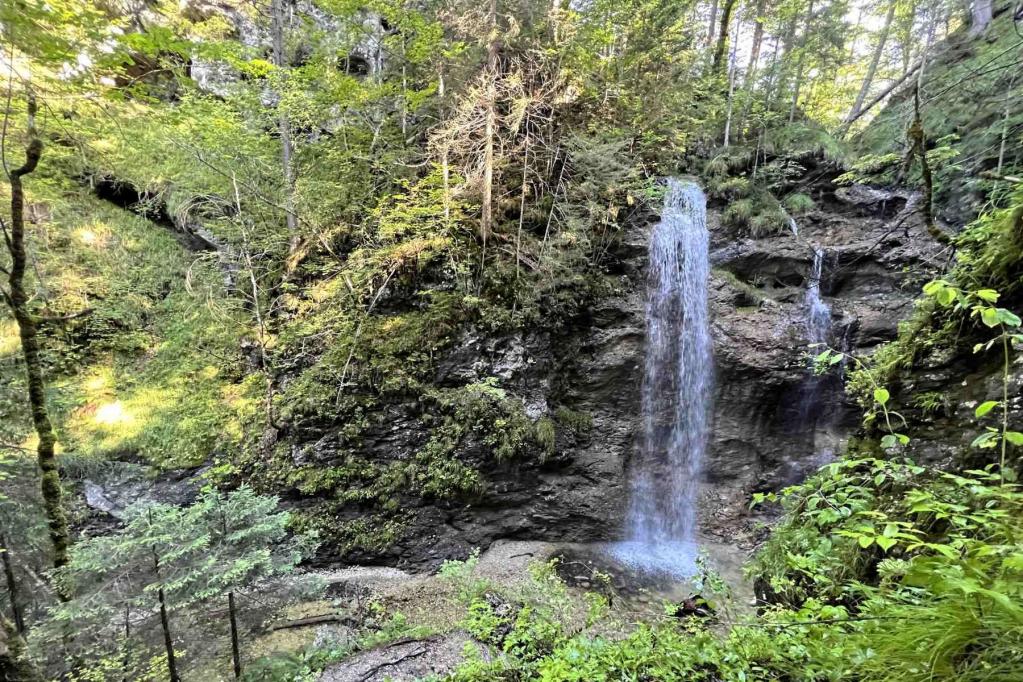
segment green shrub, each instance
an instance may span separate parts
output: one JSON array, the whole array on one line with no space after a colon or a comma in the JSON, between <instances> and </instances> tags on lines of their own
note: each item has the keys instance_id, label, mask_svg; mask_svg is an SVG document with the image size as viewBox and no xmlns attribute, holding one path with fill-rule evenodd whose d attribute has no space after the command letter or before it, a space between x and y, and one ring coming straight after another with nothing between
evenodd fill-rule
<instances>
[{"instance_id":1,"label":"green shrub","mask_svg":"<svg viewBox=\"0 0 1023 682\"><path fill-rule=\"evenodd\" d=\"M809 212L814 209L815 203L809 195L800 192L796 192L788 195L784 200L783 204L786 210L790 213L798 215Z\"/></svg>"},{"instance_id":2,"label":"green shrub","mask_svg":"<svg viewBox=\"0 0 1023 682\"><path fill-rule=\"evenodd\" d=\"M723 213L723 220L724 224L737 230L743 230L749 227L750 221L754 214L754 204L751 199L745 198L730 203Z\"/></svg>"}]
</instances>

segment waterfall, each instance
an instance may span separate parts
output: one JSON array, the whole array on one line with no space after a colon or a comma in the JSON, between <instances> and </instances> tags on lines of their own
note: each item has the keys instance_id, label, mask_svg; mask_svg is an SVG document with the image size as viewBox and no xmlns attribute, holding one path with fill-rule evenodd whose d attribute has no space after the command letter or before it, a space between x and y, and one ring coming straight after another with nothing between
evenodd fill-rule
<instances>
[{"instance_id":1,"label":"waterfall","mask_svg":"<svg viewBox=\"0 0 1023 682\"><path fill-rule=\"evenodd\" d=\"M831 309L821 297L821 283L824 265L826 258L824 250L818 247L813 247L814 256L804 295L804 303L806 311L806 318L805 322L807 339L810 344L819 344L826 343L830 335L832 324ZM824 349L817 349L818 353Z\"/></svg>"},{"instance_id":2,"label":"waterfall","mask_svg":"<svg viewBox=\"0 0 1023 682\"><path fill-rule=\"evenodd\" d=\"M670 179L660 223L654 228L649 244L649 274L646 309L647 341L642 393L642 434L632 472L632 489L627 521L627 541L617 544L615 554L640 569L690 576L695 568L697 513L696 506L704 453L707 445L713 386L713 357L708 315L708 232L706 226L706 198L697 184Z\"/></svg>"},{"instance_id":3,"label":"waterfall","mask_svg":"<svg viewBox=\"0 0 1023 682\"><path fill-rule=\"evenodd\" d=\"M834 423L836 414L831 403L842 389L841 379L836 381L835 376L818 376L813 371L813 362L811 359L800 393L798 417L802 425L813 434L814 462L817 467L833 460L833 442L822 446L817 439L822 436L826 438ZM823 248L812 245L814 256L806 283L803 300L804 314L804 332L806 340L810 347L810 355L814 356L823 350L822 344L828 343L831 339L833 322L831 309L821 296L822 278L827 257Z\"/></svg>"}]
</instances>

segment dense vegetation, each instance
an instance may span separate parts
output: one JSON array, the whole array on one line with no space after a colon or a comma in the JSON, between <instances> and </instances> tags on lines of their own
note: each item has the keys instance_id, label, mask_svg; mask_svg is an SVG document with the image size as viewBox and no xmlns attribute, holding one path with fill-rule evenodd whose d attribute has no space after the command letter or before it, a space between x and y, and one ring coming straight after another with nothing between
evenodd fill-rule
<instances>
[{"instance_id":1,"label":"dense vegetation","mask_svg":"<svg viewBox=\"0 0 1023 682\"><path fill-rule=\"evenodd\" d=\"M616 290L621 239L656 213L665 175L697 175L734 238L770 238L815 208L813 184L865 182L920 190L919 213L949 257L894 340L862 358L840 348L815 350L819 372L848 368L847 389L865 410L864 426L843 457L797 485L750 499L784 514L747 568L760 600L757 615L731 611L725 583L708 571L701 587L717 607L711 618L682 618L673 610L639 624L619 622L604 593L578 597L544 564L518 589L474 579L472 559L442 568L465 608L464 628L493 655L466 660L451 679L1014 680L1023 666L1023 494L1018 487L1021 313L1023 309L1023 91L1020 10L1006 2L790 0L593 0L589 2L344 0L166 1L9 0L0 7L4 84L0 368L0 548L5 571L0 680L217 679L240 673L238 645L264 631L267 619L323 587L301 576L301 562L375 556L409 531L410 499L470 507L482 497L493 463L542 464L556 455L558 439L592 430L590 416L555 405L538 417L498 377L437 381L439 366L470 335L568 331ZM93 478L116 465L142 482L187 470L200 494L116 509L111 523L97 525L84 503ZM413 636L400 615L378 616L351 642L283 654L272 651L245 673L249 679L311 679L324 665L387 640ZM365 444L395 419L395 406L410 410L429 434L409 458L371 456ZM955 456L932 462L914 429L942 412ZM950 404L966 375L984 376L996 392ZM914 391L917 372L947 370L945 393Z\"/></svg>"}]
</instances>

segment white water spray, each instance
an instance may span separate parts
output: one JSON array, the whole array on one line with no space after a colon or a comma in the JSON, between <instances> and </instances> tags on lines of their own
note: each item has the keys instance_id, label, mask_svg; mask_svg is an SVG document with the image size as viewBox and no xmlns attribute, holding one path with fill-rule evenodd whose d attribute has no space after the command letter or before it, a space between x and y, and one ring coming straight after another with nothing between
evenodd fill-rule
<instances>
[{"instance_id":1,"label":"white water spray","mask_svg":"<svg viewBox=\"0 0 1023 682\"><path fill-rule=\"evenodd\" d=\"M632 470L632 490L627 525L627 541L615 545L616 556L639 569L688 576L695 571L697 516L696 507L704 455L708 440L710 409L713 398L713 357L707 305L709 272L706 198L697 184L670 178L661 221L654 229L649 245L650 267L646 309L647 341L642 397L643 434Z\"/></svg>"},{"instance_id":2,"label":"white water spray","mask_svg":"<svg viewBox=\"0 0 1023 682\"><path fill-rule=\"evenodd\" d=\"M827 342L831 332L832 324L832 318L831 309L821 296L821 283L826 256L822 248L813 246L814 256L810 274L808 278L804 295L804 303L806 311L806 318L805 322L807 339L810 344L822 344ZM818 347L818 352L823 349Z\"/></svg>"}]
</instances>

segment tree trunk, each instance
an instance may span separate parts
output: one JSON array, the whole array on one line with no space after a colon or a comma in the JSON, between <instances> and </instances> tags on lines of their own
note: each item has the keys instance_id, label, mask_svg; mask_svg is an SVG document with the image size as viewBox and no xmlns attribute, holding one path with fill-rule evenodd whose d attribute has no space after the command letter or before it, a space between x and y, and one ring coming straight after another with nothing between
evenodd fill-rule
<instances>
[{"instance_id":1,"label":"tree trunk","mask_svg":"<svg viewBox=\"0 0 1023 682\"><path fill-rule=\"evenodd\" d=\"M177 671L173 641L170 629L168 612L166 606L165 594L162 585L158 590L158 597L161 623L167 657L167 665L170 682L180 682L180 678Z\"/></svg>"},{"instance_id":2,"label":"tree trunk","mask_svg":"<svg viewBox=\"0 0 1023 682\"><path fill-rule=\"evenodd\" d=\"M938 242L947 245L951 244L951 239L936 226L933 211L933 179L931 169L926 156L926 139L920 110L919 83L914 92L914 119L908 131L909 142L911 147L910 156L915 155L920 164L923 189L922 206L921 210L928 233Z\"/></svg>"},{"instance_id":3,"label":"tree trunk","mask_svg":"<svg viewBox=\"0 0 1023 682\"><path fill-rule=\"evenodd\" d=\"M793 94L788 120L790 124L794 121L802 85L802 81L805 62L805 49L807 44L810 31L814 5L814 0L811 0L807 9L803 33L800 43L800 52L797 63L797 68Z\"/></svg>"},{"instance_id":4,"label":"tree trunk","mask_svg":"<svg viewBox=\"0 0 1023 682\"><path fill-rule=\"evenodd\" d=\"M885 23L878 36L878 42L862 84L852 108L846 119L846 125L851 121L856 119L868 93L884 51L891 25L895 16L896 3L892 1L885 19Z\"/></svg>"},{"instance_id":5,"label":"tree trunk","mask_svg":"<svg viewBox=\"0 0 1023 682\"><path fill-rule=\"evenodd\" d=\"M130 615L131 617L130 605L126 604L124 618L124 650L122 662L122 682L129 682L130 665L131 659L131 626Z\"/></svg>"},{"instance_id":6,"label":"tree trunk","mask_svg":"<svg viewBox=\"0 0 1023 682\"><path fill-rule=\"evenodd\" d=\"M718 26L717 19L717 15L719 3L719 0L712 0L712 3L710 12L706 42L708 46L713 43L716 31Z\"/></svg>"},{"instance_id":7,"label":"tree trunk","mask_svg":"<svg viewBox=\"0 0 1023 682\"><path fill-rule=\"evenodd\" d=\"M14 625L18 635L24 636L25 632L25 626L21 609L17 583L10 554L10 548L4 534L0 531L0 559L2 559L4 575L9 597Z\"/></svg>"},{"instance_id":8,"label":"tree trunk","mask_svg":"<svg viewBox=\"0 0 1023 682\"><path fill-rule=\"evenodd\" d=\"M775 37L770 76L767 88L765 90L765 107L773 110L777 101L783 97L788 84L788 72L783 62L787 59L793 48L796 31L798 27L799 17L795 16L790 19L780 40L781 48L779 52L779 38Z\"/></svg>"},{"instance_id":9,"label":"tree trunk","mask_svg":"<svg viewBox=\"0 0 1023 682\"><path fill-rule=\"evenodd\" d=\"M996 173L1001 174L1004 162L1009 130L1009 122L1012 111L1012 105L1013 99L1012 95L1014 87L1019 71L1015 71L1010 80L1009 86L1006 91L1006 101L1003 122Z\"/></svg>"},{"instance_id":10,"label":"tree trunk","mask_svg":"<svg viewBox=\"0 0 1023 682\"><path fill-rule=\"evenodd\" d=\"M992 0L973 0L971 11L971 23L970 34L975 36L984 32L993 19L993 4Z\"/></svg>"},{"instance_id":11,"label":"tree trunk","mask_svg":"<svg viewBox=\"0 0 1023 682\"><path fill-rule=\"evenodd\" d=\"M239 638L237 623L234 594L233 591L228 593L229 616L230 624L233 667L234 675L237 680L241 678L242 669L240 653Z\"/></svg>"},{"instance_id":12,"label":"tree trunk","mask_svg":"<svg viewBox=\"0 0 1023 682\"><path fill-rule=\"evenodd\" d=\"M905 74L893 82L861 109L859 113L845 124L845 130L848 130L849 126L883 100L891 93L902 85L915 73L923 67L923 57L920 58Z\"/></svg>"},{"instance_id":13,"label":"tree trunk","mask_svg":"<svg viewBox=\"0 0 1023 682\"><path fill-rule=\"evenodd\" d=\"M729 28L731 21L731 17L735 7L736 0L725 0L721 16L720 29L713 57L713 69L715 73L719 72L724 64L729 36Z\"/></svg>"},{"instance_id":14,"label":"tree trunk","mask_svg":"<svg viewBox=\"0 0 1023 682\"><path fill-rule=\"evenodd\" d=\"M4 616L0 615L0 679L4 682L41 682L42 678L31 662L26 654L24 641L13 626Z\"/></svg>"},{"instance_id":15,"label":"tree trunk","mask_svg":"<svg viewBox=\"0 0 1023 682\"><path fill-rule=\"evenodd\" d=\"M485 124L484 173L480 234L483 245L483 259L481 263L481 275L485 262L487 240L493 228L493 197L494 155L496 120L496 83L498 76L498 38L497 15L497 0L491 0L489 11L489 26L487 71L489 84L486 101Z\"/></svg>"},{"instance_id":16,"label":"tree trunk","mask_svg":"<svg viewBox=\"0 0 1023 682\"><path fill-rule=\"evenodd\" d=\"M278 100L278 131L280 139L282 172L285 188L285 201L286 223L289 236L289 253L295 250L298 244L297 226L298 222L294 204L295 180L293 161L293 148L290 121L283 103ZM278 70L279 77L283 79L287 64L284 41L286 20L284 0L272 0L271 7L272 56L274 65ZM278 97L283 99L283 92L279 92Z\"/></svg>"},{"instance_id":17,"label":"tree trunk","mask_svg":"<svg viewBox=\"0 0 1023 682\"><path fill-rule=\"evenodd\" d=\"M758 0L755 7L754 26L754 31L752 40L750 57L744 78L743 85L744 89L749 89L753 81L754 76L758 63L764 32L764 12L766 5L766 0Z\"/></svg>"},{"instance_id":18,"label":"tree trunk","mask_svg":"<svg viewBox=\"0 0 1023 682\"><path fill-rule=\"evenodd\" d=\"M913 30L917 13L918 5L917 0L912 0L909 11L905 21L899 21L902 28L896 31L900 41L902 65L902 73L904 74L908 71L909 67L912 62L912 56L914 41Z\"/></svg>"},{"instance_id":19,"label":"tree trunk","mask_svg":"<svg viewBox=\"0 0 1023 682\"><path fill-rule=\"evenodd\" d=\"M151 549L154 571L159 586L157 594L158 598L160 619L167 659L167 666L170 682L181 682L177 670L173 640L170 626L165 594L160 575L160 558L154 544ZM152 525L152 515L150 511L150 525Z\"/></svg>"},{"instance_id":20,"label":"tree trunk","mask_svg":"<svg viewBox=\"0 0 1023 682\"><path fill-rule=\"evenodd\" d=\"M530 119L528 109L524 119L525 135L523 157L523 164L521 180L519 215L518 228L516 233L515 250L515 284L518 285L520 276L520 269L521 239L524 223L524 217L527 194L529 164L530 142ZM513 311L517 306L517 291L513 304Z\"/></svg>"},{"instance_id":21,"label":"tree trunk","mask_svg":"<svg viewBox=\"0 0 1023 682\"><path fill-rule=\"evenodd\" d=\"M9 277L8 301L18 325L27 378L29 398L34 427L38 436L37 458L41 476L41 489L51 542L53 546L53 564L56 569L64 566L68 560L69 534L67 520L62 503L62 489L55 454L56 437L47 410L36 318L29 309L29 300L24 281L27 263L24 220L24 192L22 178L35 170L41 157L43 145L35 130L36 100L30 93L28 103L28 129L29 139L25 163L9 173L11 192L11 234L5 236L12 261ZM61 600L66 597L58 590Z\"/></svg>"},{"instance_id":22,"label":"tree trunk","mask_svg":"<svg viewBox=\"0 0 1023 682\"><path fill-rule=\"evenodd\" d=\"M727 106L726 121L724 133L724 147L728 148L730 141L730 136L732 127L734 104L734 97L737 75L737 63L736 54L737 50L734 44L729 52L728 85ZM738 35L741 23L741 18L737 14L734 31Z\"/></svg>"}]
</instances>

